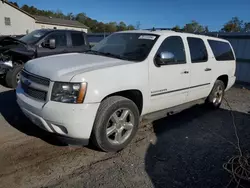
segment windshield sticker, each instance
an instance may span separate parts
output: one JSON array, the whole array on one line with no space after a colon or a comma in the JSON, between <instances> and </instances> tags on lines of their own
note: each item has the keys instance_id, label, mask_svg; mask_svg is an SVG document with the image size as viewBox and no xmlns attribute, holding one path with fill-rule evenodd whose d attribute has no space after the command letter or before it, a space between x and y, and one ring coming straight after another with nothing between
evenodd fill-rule
<instances>
[{"instance_id":1,"label":"windshield sticker","mask_svg":"<svg viewBox=\"0 0 250 188\"><path fill-rule=\"evenodd\" d=\"M34 37L39 38L41 37L41 34L37 34L33 35Z\"/></svg>"},{"instance_id":2,"label":"windshield sticker","mask_svg":"<svg viewBox=\"0 0 250 188\"><path fill-rule=\"evenodd\" d=\"M138 38L140 39L153 40L155 40L156 36L148 35L142 35Z\"/></svg>"}]
</instances>

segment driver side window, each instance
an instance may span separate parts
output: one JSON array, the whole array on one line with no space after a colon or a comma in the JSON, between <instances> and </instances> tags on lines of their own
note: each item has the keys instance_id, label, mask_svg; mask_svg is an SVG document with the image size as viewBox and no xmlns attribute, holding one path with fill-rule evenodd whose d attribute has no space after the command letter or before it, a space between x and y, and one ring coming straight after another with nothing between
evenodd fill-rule
<instances>
[{"instance_id":1,"label":"driver side window","mask_svg":"<svg viewBox=\"0 0 250 188\"><path fill-rule=\"evenodd\" d=\"M56 48L57 47L66 47L67 45L67 38L66 33L53 33L49 35L45 40L47 42L51 39L55 39Z\"/></svg>"},{"instance_id":2,"label":"driver side window","mask_svg":"<svg viewBox=\"0 0 250 188\"><path fill-rule=\"evenodd\" d=\"M185 50L182 38L178 36L171 36L167 38L162 42L162 43L158 50L157 55L161 55L159 54L166 52L170 53L174 55L174 62L169 63L172 65L177 64L184 64L186 63L186 59Z\"/></svg>"}]
</instances>

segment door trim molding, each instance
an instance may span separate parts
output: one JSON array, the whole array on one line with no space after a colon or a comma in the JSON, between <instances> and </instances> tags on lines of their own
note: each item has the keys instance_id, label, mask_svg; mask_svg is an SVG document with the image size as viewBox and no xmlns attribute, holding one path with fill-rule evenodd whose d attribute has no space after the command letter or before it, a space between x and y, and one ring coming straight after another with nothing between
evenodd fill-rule
<instances>
[{"instance_id":1,"label":"door trim molding","mask_svg":"<svg viewBox=\"0 0 250 188\"><path fill-rule=\"evenodd\" d=\"M191 89L204 86L210 85L210 83L204 83L206 84L202 84L188 87L174 90L168 91L166 90L168 89L157 90L159 91L152 91L151 93L151 97L162 95L166 94L180 91L184 90ZM162 92L163 91L165 92ZM158 93L159 92L161 93Z\"/></svg>"}]
</instances>

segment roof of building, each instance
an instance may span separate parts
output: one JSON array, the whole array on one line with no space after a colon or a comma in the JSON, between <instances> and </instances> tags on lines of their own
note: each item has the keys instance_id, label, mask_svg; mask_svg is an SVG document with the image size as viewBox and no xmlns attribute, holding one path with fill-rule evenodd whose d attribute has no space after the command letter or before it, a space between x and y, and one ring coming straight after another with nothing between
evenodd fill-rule
<instances>
[{"instance_id":1,"label":"roof of building","mask_svg":"<svg viewBox=\"0 0 250 188\"><path fill-rule=\"evenodd\" d=\"M0 2L5 3L21 12L31 17L36 20L36 23L40 23L56 25L65 26L80 28L83 28L88 29L88 27L81 23L75 20L67 20L58 18L54 18L43 16L32 15L16 6L9 2L5 0L0 0Z\"/></svg>"},{"instance_id":2,"label":"roof of building","mask_svg":"<svg viewBox=\"0 0 250 188\"><path fill-rule=\"evenodd\" d=\"M11 3L5 0L0 0L0 2L5 3L12 7L25 14L35 19L35 17L27 12L23 10Z\"/></svg>"},{"instance_id":3,"label":"roof of building","mask_svg":"<svg viewBox=\"0 0 250 188\"><path fill-rule=\"evenodd\" d=\"M249 39L250 37L250 32L211 32L207 33L207 35L212 36L225 38L229 38L242 39Z\"/></svg>"},{"instance_id":4,"label":"roof of building","mask_svg":"<svg viewBox=\"0 0 250 188\"><path fill-rule=\"evenodd\" d=\"M48 17L44 16L38 16L34 15L36 22L36 23L40 23L56 25L60 25L73 27L82 28L88 29L88 27L81 23L75 20L69 20L57 18Z\"/></svg>"}]
</instances>

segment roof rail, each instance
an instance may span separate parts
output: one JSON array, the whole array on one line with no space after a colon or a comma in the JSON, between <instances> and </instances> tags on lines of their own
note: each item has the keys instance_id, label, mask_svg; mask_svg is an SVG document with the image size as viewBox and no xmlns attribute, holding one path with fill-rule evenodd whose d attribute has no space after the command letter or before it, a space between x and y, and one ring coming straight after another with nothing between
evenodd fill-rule
<instances>
[{"instance_id":1,"label":"roof rail","mask_svg":"<svg viewBox=\"0 0 250 188\"><path fill-rule=\"evenodd\" d=\"M156 28L154 27L150 29L146 29L144 30L155 31L160 31L167 30L172 31L172 29L170 28Z\"/></svg>"}]
</instances>

